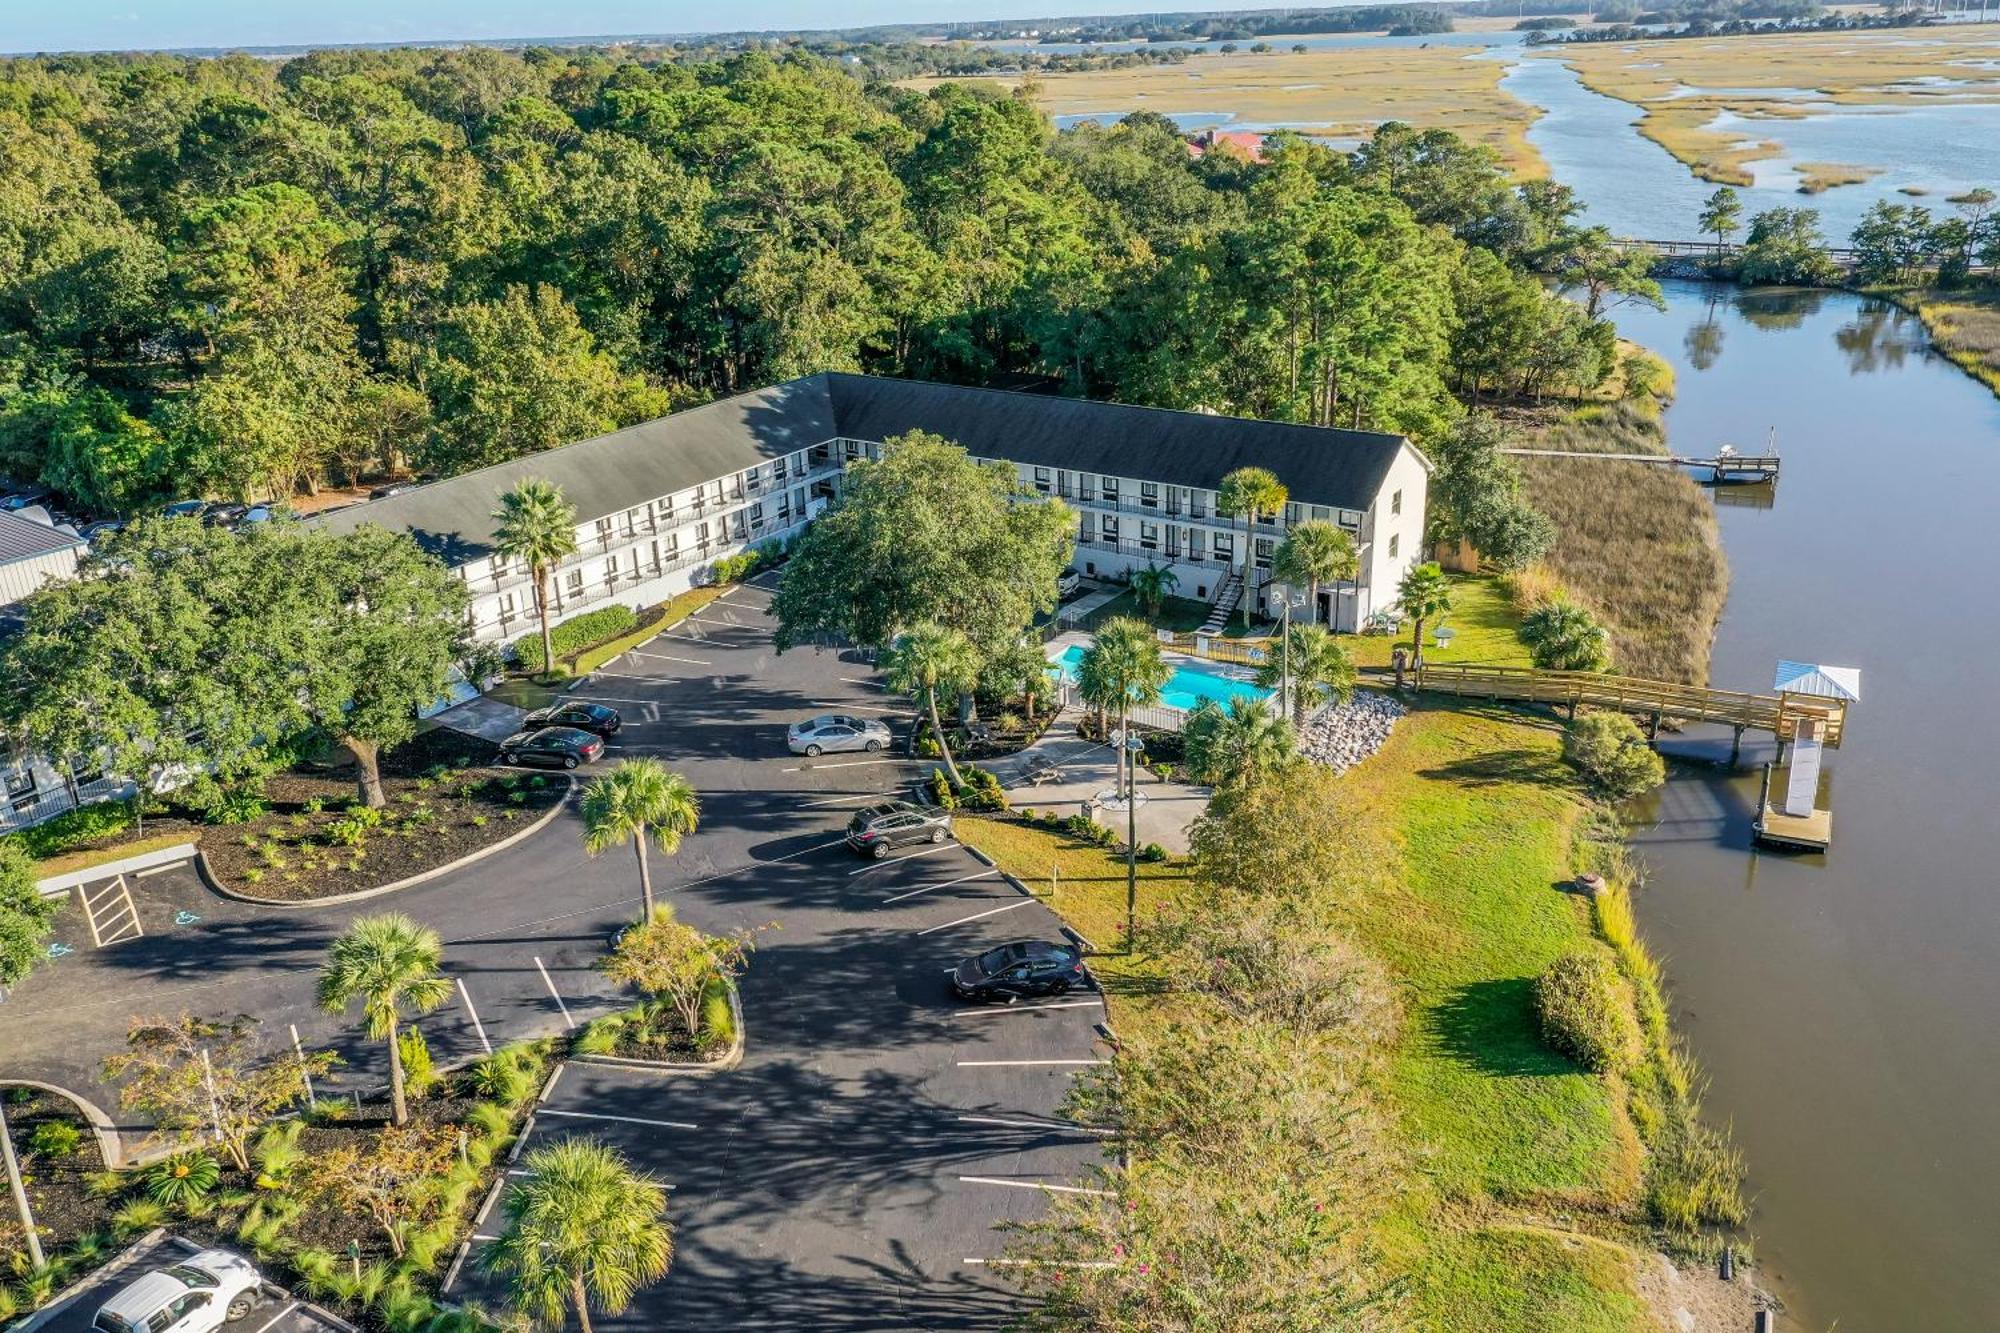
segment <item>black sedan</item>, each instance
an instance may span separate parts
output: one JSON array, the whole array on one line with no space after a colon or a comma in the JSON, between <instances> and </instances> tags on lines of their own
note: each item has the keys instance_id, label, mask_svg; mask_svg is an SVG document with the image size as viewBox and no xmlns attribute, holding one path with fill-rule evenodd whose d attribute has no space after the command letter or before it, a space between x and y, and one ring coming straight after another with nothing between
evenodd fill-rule
<instances>
[{"instance_id":1,"label":"black sedan","mask_svg":"<svg viewBox=\"0 0 2000 1333\"><path fill-rule=\"evenodd\" d=\"M604 705L591 703L571 702L552 706L529 713L524 722L525 728L558 727L571 728L608 738L616 733L621 725L620 714L614 709Z\"/></svg>"},{"instance_id":2,"label":"black sedan","mask_svg":"<svg viewBox=\"0 0 2000 1333\"><path fill-rule=\"evenodd\" d=\"M498 760L501 764L573 769L597 759L604 751L606 743L602 738L568 727L547 727L538 730L517 732L501 743Z\"/></svg>"},{"instance_id":3,"label":"black sedan","mask_svg":"<svg viewBox=\"0 0 2000 1333\"><path fill-rule=\"evenodd\" d=\"M861 809L851 818L845 840L850 849L859 854L879 859L886 856L893 848L920 843L943 843L951 834L951 816L945 810L892 800Z\"/></svg>"},{"instance_id":4,"label":"black sedan","mask_svg":"<svg viewBox=\"0 0 2000 1333\"><path fill-rule=\"evenodd\" d=\"M953 992L967 1000L1002 1000L1010 1002L1029 996L1055 996L1086 984L1088 979L1081 951L1071 945L1032 940L1006 944L960 963L951 973Z\"/></svg>"}]
</instances>

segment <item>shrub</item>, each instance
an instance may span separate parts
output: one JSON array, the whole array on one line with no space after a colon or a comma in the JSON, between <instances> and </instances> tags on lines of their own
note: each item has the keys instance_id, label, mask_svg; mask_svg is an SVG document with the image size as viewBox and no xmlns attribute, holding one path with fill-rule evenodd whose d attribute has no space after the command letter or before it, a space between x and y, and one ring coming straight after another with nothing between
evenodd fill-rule
<instances>
[{"instance_id":1,"label":"shrub","mask_svg":"<svg viewBox=\"0 0 2000 1333\"><path fill-rule=\"evenodd\" d=\"M1586 608L1566 598L1559 598L1538 606L1523 619L1519 634L1528 647L1535 666L1550 670L1597 672L1607 669L1610 663L1610 634Z\"/></svg>"},{"instance_id":2,"label":"shrub","mask_svg":"<svg viewBox=\"0 0 2000 1333\"><path fill-rule=\"evenodd\" d=\"M718 980L711 983L704 995L701 1017L702 1042L708 1047L723 1048L733 1042L735 1034L734 1015L730 1004L727 986Z\"/></svg>"},{"instance_id":3,"label":"shrub","mask_svg":"<svg viewBox=\"0 0 2000 1333\"><path fill-rule=\"evenodd\" d=\"M1169 860L1169 854L1166 849L1156 842L1148 842L1137 852L1137 860L1149 863L1160 863Z\"/></svg>"},{"instance_id":4,"label":"shrub","mask_svg":"<svg viewBox=\"0 0 2000 1333\"><path fill-rule=\"evenodd\" d=\"M365 842L368 830L364 824L356 818L349 816L334 821L326 827L325 836L330 844L352 848L362 846Z\"/></svg>"},{"instance_id":5,"label":"shrub","mask_svg":"<svg viewBox=\"0 0 2000 1333\"><path fill-rule=\"evenodd\" d=\"M959 805L954 790L941 768L933 770L926 786L932 803L945 810L954 810Z\"/></svg>"},{"instance_id":6,"label":"shrub","mask_svg":"<svg viewBox=\"0 0 2000 1333\"><path fill-rule=\"evenodd\" d=\"M562 622L551 629L552 646L558 659L572 656L627 633L638 626L638 614L631 606L612 604ZM545 673L547 666L542 657L542 642L538 629L516 640L513 653L522 669L535 674Z\"/></svg>"},{"instance_id":7,"label":"shrub","mask_svg":"<svg viewBox=\"0 0 2000 1333\"><path fill-rule=\"evenodd\" d=\"M1008 807L1007 797L997 776L989 770L973 768L967 771L968 784L957 793L960 805L971 810L992 812L1005 811Z\"/></svg>"},{"instance_id":8,"label":"shrub","mask_svg":"<svg viewBox=\"0 0 2000 1333\"><path fill-rule=\"evenodd\" d=\"M149 1200L163 1207L196 1205L214 1189L220 1178L220 1166L216 1159L204 1152L188 1151L175 1154L144 1169L140 1176Z\"/></svg>"},{"instance_id":9,"label":"shrub","mask_svg":"<svg viewBox=\"0 0 2000 1333\"><path fill-rule=\"evenodd\" d=\"M475 1102L463 1117L469 1126L488 1138L496 1140L506 1137L512 1130L512 1113L508 1108L493 1102Z\"/></svg>"},{"instance_id":10,"label":"shrub","mask_svg":"<svg viewBox=\"0 0 2000 1333\"><path fill-rule=\"evenodd\" d=\"M1620 799L1637 795L1665 781L1664 762L1650 747L1635 721L1619 713L1597 712L1581 716L1570 724L1564 738L1564 755L1581 771L1587 780L1609 798Z\"/></svg>"},{"instance_id":11,"label":"shrub","mask_svg":"<svg viewBox=\"0 0 2000 1333\"><path fill-rule=\"evenodd\" d=\"M509 1108L518 1108L537 1092L539 1083L538 1062L531 1049L519 1046L505 1048L473 1065L471 1077L474 1087L480 1094Z\"/></svg>"},{"instance_id":12,"label":"shrub","mask_svg":"<svg viewBox=\"0 0 2000 1333\"><path fill-rule=\"evenodd\" d=\"M1556 960L1535 982L1534 1000L1543 1039L1550 1046L1593 1072L1612 1072L1630 1067L1640 1052L1640 1034L1625 984L1611 960L1600 953L1570 955Z\"/></svg>"},{"instance_id":13,"label":"shrub","mask_svg":"<svg viewBox=\"0 0 2000 1333\"><path fill-rule=\"evenodd\" d=\"M233 790L222 795L207 813L207 822L222 825L233 825L253 822L268 813L269 807L259 791L247 787Z\"/></svg>"},{"instance_id":14,"label":"shrub","mask_svg":"<svg viewBox=\"0 0 2000 1333\"><path fill-rule=\"evenodd\" d=\"M436 1085L439 1076L435 1070L427 1042L420 1030L409 1026L398 1035L398 1046L404 1072L406 1092L411 1099L421 1099Z\"/></svg>"},{"instance_id":15,"label":"shrub","mask_svg":"<svg viewBox=\"0 0 2000 1333\"><path fill-rule=\"evenodd\" d=\"M33 859L44 859L125 830L132 825L132 812L129 802L105 802L76 808L1 840L18 846Z\"/></svg>"},{"instance_id":16,"label":"shrub","mask_svg":"<svg viewBox=\"0 0 2000 1333\"><path fill-rule=\"evenodd\" d=\"M45 1121L36 1125L26 1138L27 1147L35 1156L56 1159L66 1158L76 1154L82 1146L83 1134L76 1126L65 1121Z\"/></svg>"},{"instance_id":17,"label":"shrub","mask_svg":"<svg viewBox=\"0 0 2000 1333\"><path fill-rule=\"evenodd\" d=\"M37 888L34 864L20 846L0 842L0 985L11 985L26 975L43 955L43 945L62 900L44 897Z\"/></svg>"},{"instance_id":18,"label":"shrub","mask_svg":"<svg viewBox=\"0 0 2000 1333\"><path fill-rule=\"evenodd\" d=\"M115 1235L123 1239L147 1232L163 1224L167 1218L167 1211L164 1206L149 1199L136 1199L123 1206L112 1215L112 1228Z\"/></svg>"},{"instance_id":19,"label":"shrub","mask_svg":"<svg viewBox=\"0 0 2000 1333\"><path fill-rule=\"evenodd\" d=\"M305 1155L297 1143L305 1125L302 1121L291 1120L271 1124L260 1135L253 1150L252 1159L259 1173L259 1184L264 1185L267 1180L273 1185L284 1181Z\"/></svg>"}]
</instances>

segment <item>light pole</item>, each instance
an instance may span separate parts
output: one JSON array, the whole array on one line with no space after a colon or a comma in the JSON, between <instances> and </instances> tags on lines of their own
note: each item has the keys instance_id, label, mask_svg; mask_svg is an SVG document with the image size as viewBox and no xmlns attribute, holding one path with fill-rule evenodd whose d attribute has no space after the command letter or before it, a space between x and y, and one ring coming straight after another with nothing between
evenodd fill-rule
<instances>
[{"instance_id":1,"label":"light pole","mask_svg":"<svg viewBox=\"0 0 2000 1333\"><path fill-rule=\"evenodd\" d=\"M1135 942L1136 888L1136 768L1137 754L1144 748L1141 739L1131 733L1128 725L1124 745L1132 770L1128 785L1125 803L1128 817L1127 859L1127 921L1126 944L1128 954L1133 951Z\"/></svg>"},{"instance_id":2,"label":"light pole","mask_svg":"<svg viewBox=\"0 0 2000 1333\"><path fill-rule=\"evenodd\" d=\"M1283 623L1281 643L1281 684L1279 698L1281 711L1286 716L1292 716L1290 659L1290 636L1291 616L1294 608L1305 609L1308 599L1306 593L1288 588L1282 600Z\"/></svg>"}]
</instances>

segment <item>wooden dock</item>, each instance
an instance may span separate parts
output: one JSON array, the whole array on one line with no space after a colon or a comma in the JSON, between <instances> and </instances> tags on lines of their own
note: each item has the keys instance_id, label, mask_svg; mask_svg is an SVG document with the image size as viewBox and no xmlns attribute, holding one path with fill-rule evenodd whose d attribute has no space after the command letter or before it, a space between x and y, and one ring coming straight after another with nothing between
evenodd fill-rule
<instances>
[{"instance_id":1,"label":"wooden dock","mask_svg":"<svg viewBox=\"0 0 2000 1333\"><path fill-rule=\"evenodd\" d=\"M1675 466L1708 471L1715 482L1728 484L1770 482L1778 478L1781 458L1775 454L1748 455L1726 452L1710 456L1695 456L1670 454L1610 453L1519 448L1509 448L1498 451L1504 454L1518 456L1632 462L1664 466Z\"/></svg>"},{"instance_id":2,"label":"wooden dock","mask_svg":"<svg viewBox=\"0 0 2000 1333\"><path fill-rule=\"evenodd\" d=\"M1745 730L1767 731L1781 741L1793 741L1803 720L1819 722L1819 739L1828 748L1838 748L1844 731L1847 704L1843 700L1794 693L1760 694L1721 690L1616 675L1475 664L1424 664L1416 671L1417 688L1453 695L1500 700L1543 702L1573 711L1580 705L1619 710L1646 719L1652 735L1664 719L1721 723L1735 729L1738 739Z\"/></svg>"}]
</instances>

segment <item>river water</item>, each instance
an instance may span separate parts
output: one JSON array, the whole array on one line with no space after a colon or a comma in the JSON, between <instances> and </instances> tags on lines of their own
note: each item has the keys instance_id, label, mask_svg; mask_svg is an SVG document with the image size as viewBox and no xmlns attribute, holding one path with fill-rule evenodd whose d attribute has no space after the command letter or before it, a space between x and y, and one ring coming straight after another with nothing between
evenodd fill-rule
<instances>
[{"instance_id":1,"label":"river water","mask_svg":"<svg viewBox=\"0 0 2000 1333\"><path fill-rule=\"evenodd\" d=\"M1780 657L1861 667L1864 687L1846 744L1828 760L1836 842L1825 856L1755 853L1748 828L1768 747L1749 746L1735 780L1684 770L1642 811L1635 841L1652 874L1638 906L1645 933L1665 962L1681 1027L1713 1082L1705 1111L1732 1126L1750 1165L1759 1253L1807 1329L1982 1331L2000 1327L2000 892L1988 803L2000 786L2000 736L1983 703L2000 673L2000 616L1982 571L1992 538L1987 515L2000 492L2000 400L1930 351L1920 325L1892 308L1842 293L1758 291L1669 283L1667 311L1618 310L1620 330L1675 363L1680 393L1667 418L1675 447L1760 446L1774 425L1785 468L1768 509L1727 503L1718 510L1733 581L1712 659L1715 685L1767 690ZM1729 737L1692 732L1665 744L1669 753L1726 761Z\"/></svg>"}]
</instances>

